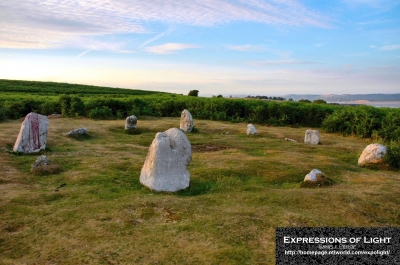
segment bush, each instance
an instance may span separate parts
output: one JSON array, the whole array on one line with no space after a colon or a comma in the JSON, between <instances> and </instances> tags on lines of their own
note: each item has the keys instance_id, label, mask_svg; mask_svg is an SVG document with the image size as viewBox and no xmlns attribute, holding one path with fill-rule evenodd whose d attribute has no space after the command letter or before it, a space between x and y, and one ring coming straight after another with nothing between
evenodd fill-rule
<instances>
[{"instance_id":1,"label":"bush","mask_svg":"<svg viewBox=\"0 0 400 265\"><path fill-rule=\"evenodd\" d=\"M382 113L378 108L366 106L361 106L359 107L346 107L340 108L327 117L322 123L322 127L329 132L337 132L341 133L345 136L350 135L354 135L365 138L367 137L371 137L375 130L379 130L380 126L380 121L382 117Z\"/></svg>"},{"instance_id":2,"label":"bush","mask_svg":"<svg viewBox=\"0 0 400 265\"><path fill-rule=\"evenodd\" d=\"M197 90L190 90L190 93L189 91L188 96L191 96L198 97L199 91Z\"/></svg>"},{"instance_id":3,"label":"bush","mask_svg":"<svg viewBox=\"0 0 400 265\"><path fill-rule=\"evenodd\" d=\"M61 107L61 114L66 117L70 117L83 116L85 113L85 107L84 103L80 97L76 96L65 95L61 95L59 98L59 104Z\"/></svg>"},{"instance_id":4,"label":"bush","mask_svg":"<svg viewBox=\"0 0 400 265\"><path fill-rule=\"evenodd\" d=\"M4 106L5 108L6 116L11 119L18 119L24 117L29 113L32 112L36 112L40 110L40 106L42 102L31 99L23 99L25 100L11 101L6 101Z\"/></svg>"},{"instance_id":5,"label":"bush","mask_svg":"<svg viewBox=\"0 0 400 265\"><path fill-rule=\"evenodd\" d=\"M400 141L400 111L392 110L386 114L387 115L383 117L381 125L381 129L378 133L379 136L384 140L388 142L391 140L396 141Z\"/></svg>"},{"instance_id":6,"label":"bush","mask_svg":"<svg viewBox=\"0 0 400 265\"><path fill-rule=\"evenodd\" d=\"M56 113L60 113L61 111L61 109L59 103L56 101L47 100L43 102L40 107L40 113L43 115L50 115Z\"/></svg>"},{"instance_id":7,"label":"bush","mask_svg":"<svg viewBox=\"0 0 400 265\"><path fill-rule=\"evenodd\" d=\"M112 109L106 106L101 106L103 107L97 107L93 109L91 109L89 113L89 117L95 119L105 119L103 120L109 119L113 119L114 117L112 113Z\"/></svg>"},{"instance_id":8,"label":"bush","mask_svg":"<svg viewBox=\"0 0 400 265\"><path fill-rule=\"evenodd\" d=\"M6 120L6 114L5 110L1 107L0 108L0 122Z\"/></svg>"},{"instance_id":9,"label":"bush","mask_svg":"<svg viewBox=\"0 0 400 265\"><path fill-rule=\"evenodd\" d=\"M387 152L384 157L384 161L387 163L392 167L398 169L400 169L400 143L396 141L391 141L387 146Z\"/></svg>"}]
</instances>

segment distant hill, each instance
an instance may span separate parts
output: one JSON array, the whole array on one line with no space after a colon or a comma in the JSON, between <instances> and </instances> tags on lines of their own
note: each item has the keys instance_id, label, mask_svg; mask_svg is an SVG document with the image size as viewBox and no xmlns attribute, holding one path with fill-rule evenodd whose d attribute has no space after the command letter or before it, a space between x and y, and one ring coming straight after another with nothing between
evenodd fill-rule
<instances>
[{"instance_id":1,"label":"distant hill","mask_svg":"<svg viewBox=\"0 0 400 265\"><path fill-rule=\"evenodd\" d=\"M87 85L66 83L34 81L14 80L0 79L0 92L14 92L18 93L22 92L25 93L47 95L70 94L81 94L104 95L117 95L121 96L136 95L144 95L167 94L172 94L167 92L151 91L143 90L106 87Z\"/></svg>"},{"instance_id":2,"label":"distant hill","mask_svg":"<svg viewBox=\"0 0 400 265\"><path fill-rule=\"evenodd\" d=\"M301 99L306 99L311 100L322 99L328 102L336 102L355 101L359 100L378 101L400 101L400 93L396 93L398 94L345 94L341 95L331 94L327 95L305 94L294 94L284 95L283 97L287 99L293 98L292 99L296 101L297 101Z\"/></svg>"}]
</instances>

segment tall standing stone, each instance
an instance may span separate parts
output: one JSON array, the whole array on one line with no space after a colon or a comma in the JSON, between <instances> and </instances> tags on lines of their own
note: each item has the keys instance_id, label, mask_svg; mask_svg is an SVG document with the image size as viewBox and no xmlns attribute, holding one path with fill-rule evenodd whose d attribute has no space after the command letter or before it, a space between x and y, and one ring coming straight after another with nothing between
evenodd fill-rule
<instances>
[{"instance_id":1,"label":"tall standing stone","mask_svg":"<svg viewBox=\"0 0 400 265\"><path fill-rule=\"evenodd\" d=\"M31 113L27 114L23 122L18 136L13 148L13 152L30 153L34 153L46 148L46 144L47 138L49 121L46 116L31 112Z\"/></svg>"},{"instance_id":2,"label":"tall standing stone","mask_svg":"<svg viewBox=\"0 0 400 265\"><path fill-rule=\"evenodd\" d=\"M252 124L248 124L247 127L247 135L253 135L258 133L254 125Z\"/></svg>"},{"instance_id":3,"label":"tall standing stone","mask_svg":"<svg viewBox=\"0 0 400 265\"><path fill-rule=\"evenodd\" d=\"M305 138L304 142L308 144L314 144L316 145L320 143L320 136L318 130L307 130L306 129Z\"/></svg>"},{"instance_id":4,"label":"tall standing stone","mask_svg":"<svg viewBox=\"0 0 400 265\"><path fill-rule=\"evenodd\" d=\"M125 126L125 130L136 129L137 127L137 117L134 115L130 116L126 118Z\"/></svg>"},{"instance_id":5,"label":"tall standing stone","mask_svg":"<svg viewBox=\"0 0 400 265\"><path fill-rule=\"evenodd\" d=\"M171 128L164 132L160 132L156 134L155 138L150 146L146 159L141 171L140 182L151 189L157 191L174 192L188 187L190 180L190 174L187 168L192 158L191 146L185 134L180 130L176 128Z\"/></svg>"},{"instance_id":6,"label":"tall standing stone","mask_svg":"<svg viewBox=\"0 0 400 265\"><path fill-rule=\"evenodd\" d=\"M191 132L193 128L193 119L191 114L188 110L184 109L181 114L180 125L180 129L184 132Z\"/></svg>"}]
</instances>

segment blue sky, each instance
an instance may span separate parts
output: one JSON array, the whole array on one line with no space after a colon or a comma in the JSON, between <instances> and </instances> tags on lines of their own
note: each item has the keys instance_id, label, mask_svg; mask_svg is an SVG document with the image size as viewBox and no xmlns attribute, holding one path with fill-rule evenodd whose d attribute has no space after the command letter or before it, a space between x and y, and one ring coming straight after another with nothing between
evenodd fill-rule
<instances>
[{"instance_id":1,"label":"blue sky","mask_svg":"<svg viewBox=\"0 0 400 265\"><path fill-rule=\"evenodd\" d=\"M262 95L317 94L400 93L400 1L395 0L198 0L14 0L0 0L0 78L63 82L172 92L185 94L194 89L200 90L200 95Z\"/></svg>"}]
</instances>

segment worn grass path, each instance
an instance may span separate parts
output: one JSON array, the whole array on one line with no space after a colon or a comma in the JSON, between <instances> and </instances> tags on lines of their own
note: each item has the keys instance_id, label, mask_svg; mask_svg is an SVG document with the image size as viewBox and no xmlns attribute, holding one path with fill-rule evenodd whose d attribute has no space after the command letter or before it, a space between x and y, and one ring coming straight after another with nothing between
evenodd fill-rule
<instances>
[{"instance_id":1,"label":"worn grass path","mask_svg":"<svg viewBox=\"0 0 400 265\"><path fill-rule=\"evenodd\" d=\"M0 155L0 264L275 264L275 228L285 226L377 227L400 226L400 173L395 171L380 171L357 167L357 159L369 141L320 132L322 145L313 146L302 144L306 128L268 127L255 124L260 135L251 137L246 135L246 124L195 120L196 133L186 134L193 147L192 162L188 168L191 174L191 183L188 189L175 194L155 193L140 185L139 176L148 148L157 132L179 126L179 118L145 119L137 121L141 134L129 135L124 133L124 121L98 121L87 119L50 119L50 124L47 149L43 153L54 163L63 167L63 173L46 176L34 176L29 170L38 155L14 155L1 150ZM318 168L336 182L334 186L313 189L300 188L300 183L313 168ZM0 123L0 148L12 148L23 120ZM89 136L80 139L67 138L64 133L79 127L87 127ZM296 139L297 143L285 141L285 137Z\"/></svg>"}]
</instances>

